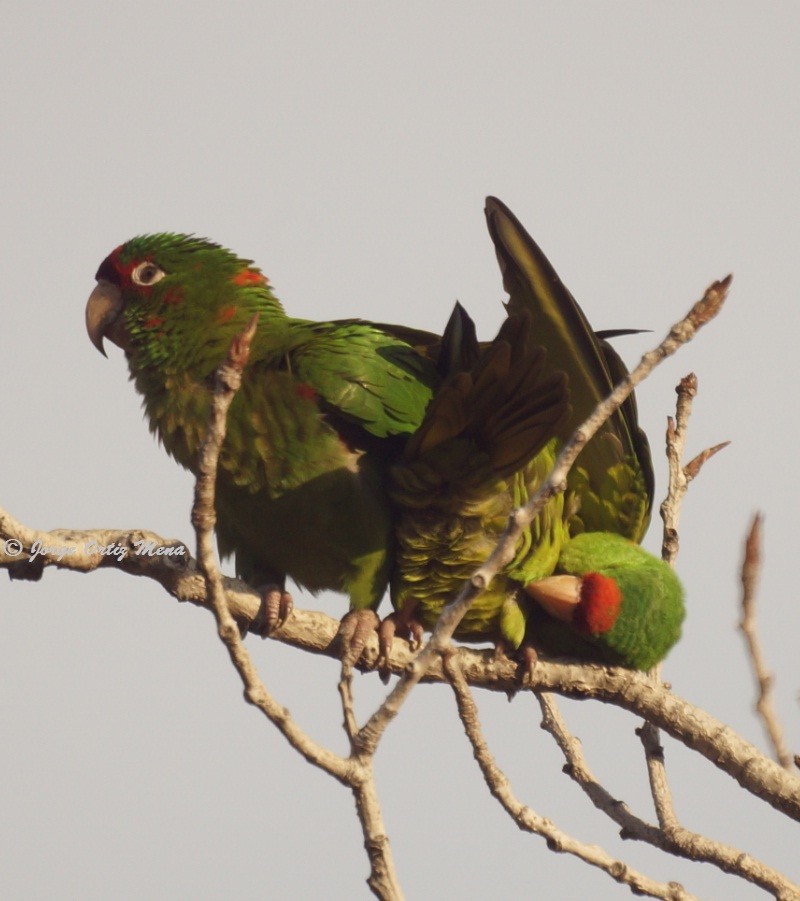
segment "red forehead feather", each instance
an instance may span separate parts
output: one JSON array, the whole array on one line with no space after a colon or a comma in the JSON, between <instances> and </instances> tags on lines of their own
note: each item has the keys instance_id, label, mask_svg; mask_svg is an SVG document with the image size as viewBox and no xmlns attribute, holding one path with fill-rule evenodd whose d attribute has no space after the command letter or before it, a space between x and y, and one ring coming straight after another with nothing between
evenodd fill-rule
<instances>
[{"instance_id":1,"label":"red forehead feather","mask_svg":"<svg viewBox=\"0 0 800 901\"><path fill-rule=\"evenodd\" d=\"M573 621L576 628L585 633L599 635L606 633L613 627L619 615L622 599L620 588L614 579L595 572L590 572L583 576L581 582L581 598Z\"/></svg>"},{"instance_id":2,"label":"red forehead feather","mask_svg":"<svg viewBox=\"0 0 800 901\"><path fill-rule=\"evenodd\" d=\"M111 252L101 265L96 274L96 279L108 281L121 287L128 287L131 283L131 275L133 270L139 263L149 259L149 256L124 262L120 256L124 245L120 245Z\"/></svg>"}]
</instances>

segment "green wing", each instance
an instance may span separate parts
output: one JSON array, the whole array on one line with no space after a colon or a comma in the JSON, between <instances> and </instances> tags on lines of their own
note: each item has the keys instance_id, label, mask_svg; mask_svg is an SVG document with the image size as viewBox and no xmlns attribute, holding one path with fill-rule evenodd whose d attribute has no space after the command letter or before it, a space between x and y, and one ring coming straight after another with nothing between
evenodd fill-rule
<instances>
[{"instance_id":1,"label":"green wing","mask_svg":"<svg viewBox=\"0 0 800 901\"><path fill-rule=\"evenodd\" d=\"M572 412L563 425L559 437L566 440L627 371L620 358L607 342L595 335L582 311L542 252L508 208L496 198L488 197L486 204L486 217L509 299L506 305L510 315L527 310L533 317L534 340L548 349L547 366L567 374ZM649 522L654 486L653 470L647 438L639 428L635 401L632 395L623 407L609 419L583 451L569 478L569 490L581 503L575 526L576 531L614 531L638 541L642 538Z\"/></svg>"},{"instance_id":2,"label":"green wing","mask_svg":"<svg viewBox=\"0 0 800 901\"><path fill-rule=\"evenodd\" d=\"M550 470L554 455L554 436L569 407L564 375L544 373L545 350L530 341L530 316L525 313L508 317L497 337L477 359L477 344L470 318L457 306L444 337L439 361L450 373L427 410L423 424L406 445L402 459L391 469L390 492L398 511L397 530L398 541L391 599L400 612L410 606L425 626L431 629L443 607L490 553L505 527L512 508L523 504ZM468 611L456 634L469 639L503 638L515 648L522 642L525 628L525 611L517 599L517 581L536 579L551 573L566 535L563 519L564 497L555 498L519 538L512 559Z\"/></svg>"},{"instance_id":3,"label":"green wing","mask_svg":"<svg viewBox=\"0 0 800 901\"><path fill-rule=\"evenodd\" d=\"M315 391L329 409L378 438L414 432L421 423L438 380L435 365L410 346L363 323L348 322L316 325L308 324L305 340L290 353L290 368L296 377Z\"/></svg>"}]
</instances>

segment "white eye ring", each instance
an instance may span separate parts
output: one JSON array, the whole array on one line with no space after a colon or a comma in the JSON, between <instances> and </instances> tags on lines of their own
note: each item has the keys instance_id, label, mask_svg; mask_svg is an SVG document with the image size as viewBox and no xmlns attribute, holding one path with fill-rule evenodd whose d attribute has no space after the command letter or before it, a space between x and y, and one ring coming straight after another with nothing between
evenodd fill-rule
<instances>
[{"instance_id":1,"label":"white eye ring","mask_svg":"<svg viewBox=\"0 0 800 901\"><path fill-rule=\"evenodd\" d=\"M146 261L137 265L133 270L131 274L131 278L134 283L141 286L151 286L158 282L165 276L165 272L153 263Z\"/></svg>"}]
</instances>

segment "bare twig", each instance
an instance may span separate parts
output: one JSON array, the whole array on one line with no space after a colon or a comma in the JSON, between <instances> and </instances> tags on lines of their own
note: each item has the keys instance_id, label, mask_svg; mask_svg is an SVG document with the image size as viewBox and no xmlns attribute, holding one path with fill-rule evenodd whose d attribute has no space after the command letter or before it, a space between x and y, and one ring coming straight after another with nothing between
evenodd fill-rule
<instances>
[{"instance_id":1,"label":"bare twig","mask_svg":"<svg viewBox=\"0 0 800 901\"><path fill-rule=\"evenodd\" d=\"M727 442L705 450L684 466L683 461L689 421L698 386L697 377L693 372L682 378L676 389L677 397L675 420L668 418L666 437L666 452L668 463L669 478L667 495L659 510L663 521L662 558L673 567L679 551L679 522L682 503L690 482L698 475L704 463L725 446ZM651 722L645 722L639 731L646 758L651 793L661 829L669 833L679 827L667 776L663 751L657 727ZM657 665L650 674L654 682L660 682L661 665Z\"/></svg>"},{"instance_id":2,"label":"bare twig","mask_svg":"<svg viewBox=\"0 0 800 901\"><path fill-rule=\"evenodd\" d=\"M650 788L660 828L668 834L680 827L674 808L673 799L666 772L664 752L661 742L658 728L650 722L645 722L637 731L642 743L645 753Z\"/></svg>"},{"instance_id":3,"label":"bare twig","mask_svg":"<svg viewBox=\"0 0 800 901\"><path fill-rule=\"evenodd\" d=\"M619 825L621 838L643 841L669 853L692 860L707 862L727 873L749 881L773 893L776 897L788 899L795 898L800 889L779 872L740 850L682 828L674 817L672 822L656 827L635 816L625 803L612 797L591 772L583 755L579 741L571 735L552 697L543 692L538 698L543 714L542 728L552 734L562 751L567 762L564 770L586 793L595 806ZM662 755L662 749L658 746L648 749L648 757L655 758ZM648 738L658 738L658 731L653 729Z\"/></svg>"},{"instance_id":4,"label":"bare twig","mask_svg":"<svg viewBox=\"0 0 800 901\"><path fill-rule=\"evenodd\" d=\"M682 502L689 484L689 477L682 463L685 447L689 419L691 415L693 400L697 392L697 377L693 372L682 378L676 389L677 397L675 420L669 416L666 437L666 451L669 475L667 495L659 510L663 521L662 558L674 568L679 550L679 534L678 527ZM658 728L651 722L646 721L638 731L644 749L651 794L661 830L668 833L679 826L674 807L666 771L665 761ZM654 683L660 682L661 666L657 665L649 674Z\"/></svg>"},{"instance_id":5,"label":"bare twig","mask_svg":"<svg viewBox=\"0 0 800 901\"><path fill-rule=\"evenodd\" d=\"M498 766L486 743L481 729L477 710L455 654L446 654L443 661L444 669L454 691L460 718L484 778L490 791L520 829L539 835L545 839L550 850L574 855L585 862L606 872L618 882L629 886L634 893L675 901L686 901L695 897L676 882L660 883L636 871L598 846L584 843L565 832L548 819L540 816L516 797L507 778Z\"/></svg>"},{"instance_id":6,"label":"bare twig","mask_svg":"<svg viewBox=\"0 0 800 901\"><path fill-rule=\"evenodd\" d=\"M659 510L664 524L664 532L662 546L662 558L673 566L679 550L678 528L681 504L689 484L699 473L706 462L730 443L726 441L702 451L684 466L683 461L688 423L691 413L693 400L697 393L697 377L693 372L682 379L676 388L677 398L675 419L668 417L666 437L666 452L669 470L669 487L667 495Z\"/></svg>"},{"instance_id":7,"label":"bare twig","mask_svg":"<svg viewBox=\"0 0 800 901\"><path fill-rule=\"evenodd\" d=\"M686 476L687 482L690 482L698 475L702 468L709 459L730 445L730 441L724 441L702 451L684 466L684 472Z\"/></svg>"},{"instance_id":8,"label":"bare twig","mask_svg":"<svg viewBox=\"0 0 800 901\"><path fill-rule=\"evenodd\" d=\"M192 519L196 530L198 550L198 568L205 578L210 607L217 620L219 634L244 685L246 700L259 708L305 758L342 781L347 775L346 762L314 742L294 723L288 712L275 702L261 680L244 645L237 625L228 608L223 582L214 554L212 536L216 518L214 504L215 478L220 449L225 435L225 421L228 408L241 382L241 375L249 353L249 343L258 323L255 316L244 333L233 341L227 359L218 371L208 431L200 451Z\"/></svg>"},{"instance_id":9,"label":"bare twig","mask_svg":"<svg viewBox=\"0 0 800 901\"><path fill-rule=\"evenodd\" d=\"M564 772L578 784L597 808L608 816L621 827L620 834L622 838L637 838L657 845L660 834L657 828L634 815L624 802L613 797L598 781L588 766L582 751L580 741L570 733L559 708L551 694L543 692L537 694L543 717L541 725L543 729L552 735L566 759Z\"/></svg>"},{"instance_id":10,"label":"bare twig","mask_svg":"<svg viewBox=\"0 0 800 901\"><path fill-rule=\"evenodd\" d=\"M667 495L659 510L663 521L662 558L673 567L679 551L679 522L682 503L690 481L698 475L704 462L726 445L722 444L702 452L684 467L683 460L689 421L698 386L697 377L693 372L682 378L676 389L677 397L675 420L669 417L666 435L666 451L669 475ZM657 726L647 720L638 731L645 753L650 788L660 828L665 835L673 835L681 829L675 809L667 775L663 748ZM650 675L654 682L660 682L661 666L657 665Z\"/></svg>"},{"instance_id":11,"label":"bare twig","mask_svg":"<svg viewBox=\"0 0 800 901\"><path fill-rule=\"evenodd\" d=\"M664 524L662 551L662 558L672 566L675 562L679 548L678 527L681 502L689 484L682 464L686 438L686 431L693 401L697 391L697 377L693 372L682 379L676 389L678 397L676 409L676 418L668 417L666 437L666 453L668 462L669 484L667 495L659 510Z\"/></svg>"},{"instance_id":12,"label":"bare twig","mask_svg":"<svg viewBox=\"0 0 800 901\"><path fill-rule=\"evenodd\" d=\"M343 726L350 742L352 748L354 741L358 733L358 727L354 710L354 704L352 690L352 667L347 667L343 666L341 672L340 680L338 684L338 689L341 701L343 714Z\"/></svg>"},{"instance_id":13,"label":"bare twig","mask_svg":"<svg viewBox=\"0 0 800 901\"><path fill-rule=\"evenodd\" d=\"M742 593L742 615L740 623L740 629L744 637L758 687L757 712L761 718L775 756L781 765L788 770L793 770L794 760L784 740L783 731L772 701L772 691L773 679L767 668L756 625L756 593L761 564L761 544L762 518L760 514L755 514L745 545L745 552L741 571Z\"/></svg>"}]
</instances>

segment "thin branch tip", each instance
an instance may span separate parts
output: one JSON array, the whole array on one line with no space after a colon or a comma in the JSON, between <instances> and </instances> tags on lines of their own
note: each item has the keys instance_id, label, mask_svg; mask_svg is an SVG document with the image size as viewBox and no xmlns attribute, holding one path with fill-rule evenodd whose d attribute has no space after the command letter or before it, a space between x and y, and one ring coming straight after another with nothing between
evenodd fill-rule
<instances>
[{"instance_id":1,"label":"thin branch tip","mask_svg":"<svg viewBox=\"0 0 800 901\"><path fill-rule=\"evenodd\" d=\"M702 451L688 463L684 466L684 472L688 482L697 477L706 462L731 444L731 441L725 441Z\"/></svg>"},{"instance_id":2,"label":"thin branch tip","mask_svg":"<svg viewBox=\"0 0 800 901\"><path fill-rule=\"evenodd\" d=\"M692 327L696 330L705 325L719 313L727 298L733 276L730 274L723 279L715 282L706 290L703 298L696 303L687 317Z\"/></svg>"},{"instance_id":3,"label":"thin branch tip","mask_svg":"<svg viewBox=\"0 0 800 901\"><path fill-rule=\"evenodd\" d=\"M744 638L757 688L756 712L761 720L776 759L785 770L794 772L794 760L785 742L783 729L773 702L774 679L768 668L758 633L756 617L756 594L763 558L762 544L763 516L759 511L753 517L745 542L741 574L742 595L741 600L741 618L739 626Z\"/></svg>"},{"instance_id":4,"label":"thin branch tip","mask_svg":"<svg viewBox=\"0 0 800 901\"><path fill-rule=\"evenodd\" d=\"M684 376L676 387L676 393L681 394L687 394L693 397L696 395L698 388L698 380L697 375L693 372L691 372Z\"/></svg>"}]
</instances>

